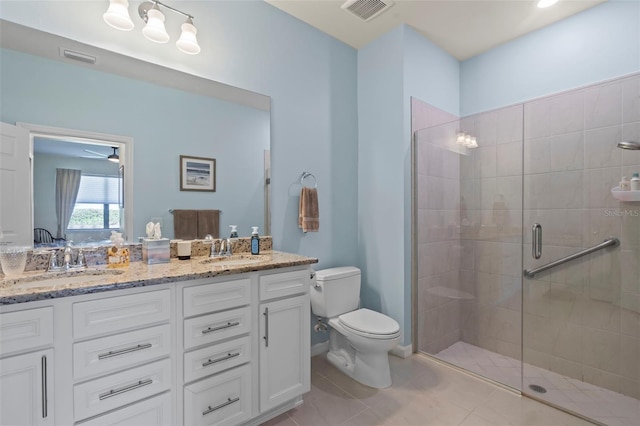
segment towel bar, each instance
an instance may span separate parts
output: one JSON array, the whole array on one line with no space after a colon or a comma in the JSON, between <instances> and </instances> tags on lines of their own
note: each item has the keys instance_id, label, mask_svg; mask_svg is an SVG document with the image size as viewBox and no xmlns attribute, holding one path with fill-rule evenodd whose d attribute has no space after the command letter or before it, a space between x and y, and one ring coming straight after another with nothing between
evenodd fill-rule
<instances>
[{"instance_id":1,"label":"towel bar","mask_svg":"<svg viewBox=\"0 0 640 426\"><path fill-rule=\"evenodd\" d=\"M173 214L175 209L168 209L168 212L171 214ZM222 214L223 213L222 210L219 210L219 214Z\"/></svg>"},{"instance_id":2,"label":"towel bar","mask_svg":"<svg viewBox=\"0 0 640 426\"><path fill-rule=\"evenodd\" d=\"M313 188L317 189L317 180L315 176L312 173L308 172L303 172L300 179L300 183L303 187L307 187L306 186L304 182L306 178L313 178Z\"/></svg>"}]
</instances>

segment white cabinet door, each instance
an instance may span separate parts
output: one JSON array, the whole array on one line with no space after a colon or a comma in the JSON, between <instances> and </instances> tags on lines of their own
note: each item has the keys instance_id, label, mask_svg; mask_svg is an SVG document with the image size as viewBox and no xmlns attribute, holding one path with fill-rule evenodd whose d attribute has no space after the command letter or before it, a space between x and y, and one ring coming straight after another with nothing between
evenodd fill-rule
<instances>
[{"instance_id":1,"label":"white cabinet door","mask_svg":"<svg viewBox=\"0 0 640 426\"><path fill-rule=\"evenodd\" d=\"M3 235L3 241L18 245L33 246L31 199L32 194L31 181L31 168L29 154L29 147L28 130L5 123L0 123L0 192L2 196L0 202L0 229Z\"/></svg>"},{"instance_id":2,"label":"white cabinet door","mask_svg":"<svg viewBox=\"0 0 640 426\"><path fill-rule=\"evenodd\" d=\"M310 390L310 333L309 329L310 307L309 294L262 304L260 304L260 411L264 412L296 397Z\"/></svg>"},{"instance_id":3,"label":"white cabinet door","mask_svg":"<svg viewBox=\"0 0 640 426\"><path fill-rule=\"evenodd\" d=\"M30 425L54 425L53 400L53 349L6 358L0 360L0 424L17 426Z\"/></svg>"}]
</instances>

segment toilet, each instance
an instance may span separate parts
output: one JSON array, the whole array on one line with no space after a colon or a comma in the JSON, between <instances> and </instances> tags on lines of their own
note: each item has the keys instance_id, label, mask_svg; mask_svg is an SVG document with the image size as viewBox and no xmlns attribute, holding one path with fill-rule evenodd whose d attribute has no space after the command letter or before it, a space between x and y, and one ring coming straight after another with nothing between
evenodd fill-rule
<instances>
[{"instance_id":1,"label":"toilet","mask_svg":"<svg viewBox=\"0 0 640 426\"><path fill-rule=\"evenodd\" d=\"M383 314L367 309L359 308L359 300L361 281L361 271L355 267L339 267L316 271L314 285L311 291L311 307L314 315L328 319L330 330L330 347L326 358L342 372L365 385L376 388L385 388L391 386L391 379L388 356L388 351L397 345L400 339L400 326L395 320Z\"/></svg>"}]
</instances>

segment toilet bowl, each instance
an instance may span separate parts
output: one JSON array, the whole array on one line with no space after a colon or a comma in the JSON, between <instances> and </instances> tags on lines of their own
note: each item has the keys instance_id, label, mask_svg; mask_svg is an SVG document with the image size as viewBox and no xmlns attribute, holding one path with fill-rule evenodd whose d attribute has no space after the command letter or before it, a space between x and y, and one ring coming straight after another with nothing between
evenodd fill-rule
<instances>
[{"instance_id":1,"label":"toilet bowl","mask_svg":"<svg viewBox=\"0 0 640 426\"><path fill-rule=\"evenodd\" d=\"M311 292L312 313L328 319L330 328L330 347L326 358L342 372L361 383L374 388L383 388L391 386L391 377L387 352L397 345L400 339L400 326L395 320L383 314L364 308L358 309L360 282L360 269L353 267L343 267L316 271L316 283Z\"/></svg>"}]
</instances>

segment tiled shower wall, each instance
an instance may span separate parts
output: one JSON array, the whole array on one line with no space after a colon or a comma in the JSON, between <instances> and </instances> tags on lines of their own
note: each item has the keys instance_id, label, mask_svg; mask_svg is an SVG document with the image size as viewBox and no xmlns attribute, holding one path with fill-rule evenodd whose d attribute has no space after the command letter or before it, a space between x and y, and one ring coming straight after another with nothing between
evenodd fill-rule
<instances>
[{"instance_id":1,"label":"tiled shower wall","mask_svg":"<svg viewBox=\"0 0 640 426\"><path fill-rule=\"evenodd\" d=\"M521 342L522 212L522 137L523 107L520 105L467 117L461 119L461 131L477 137L478 148L467 151L468 155L461 157L461 203L467 207L461 211L461 224L460 241L463 251L461 266L459 273L461 289L472 297L461 302L461 340L516 359L521 359Z\"/></svg>"},{"instance_id":2,"label":"tiled shower wall","mask_svg":"<svg viewBox=\"0 0 640 426\"><path fill-rule=\"evenodd\" d=\"M458 278L460 251L458 225L459 217L459 193L460 181L459 177L460 165L458 155L447 150L446 139L441 138L457 128L457 117L413 98L411 102L412 120L412 135L414 135L414 171L417 202L416 216L417 228L416 234L418 267L417 312L418 350L433 354L460 340L460 317L459 300L447 296L460 288Z\"/></svg>"},{"instance_id":3,"label":"tiled shower wall","mask_svg":"<svg viewBox=\"0 0 640 426\"><path fill-rule=\"evenodd\" d=\"M611 236L619 237L621 244L619 248L602 251L539 275L533 280L524 279L524 361L575 378L640 399L640 231L640 203L622 203L613 198L610 191L617 185L623 175L631 176L632 172L640 172L640 151L626 151L615 147L620 140L640 140L640 75L608 82L526 103L524 107L524 147L525 269L537 266L599 243ZM530 226L537 222L543 224L543 257L535 262L530 255Z\"/></svg>"},{"instance_id":4,"label":"tiled shower wall","mask_svg":"<svg viewBox=\"0 0 640 426\"><path fill-rule=\"evenodd\" d=\"M420 127L414 113L416 145L416 171L418 263L418 349L434 355L458 339L572 377L640 399L640 212L640 203L619 203L609 192L623 177L640 170L640 151L624 151L615 147L619 140L640 140L640 76L633 76L461 119L457 122ZM524 298L522 292L522 269L535 267L603 241L608 236L620 237L621 247L591 255L537 276L535 280L524 280ZM443 148L446 133L450 139L460 130L476 136L480 147L460 155ZM530 226L536 222L543 224L544 256L535 262L531 257Z\"/></svg>"}]
</instances>

